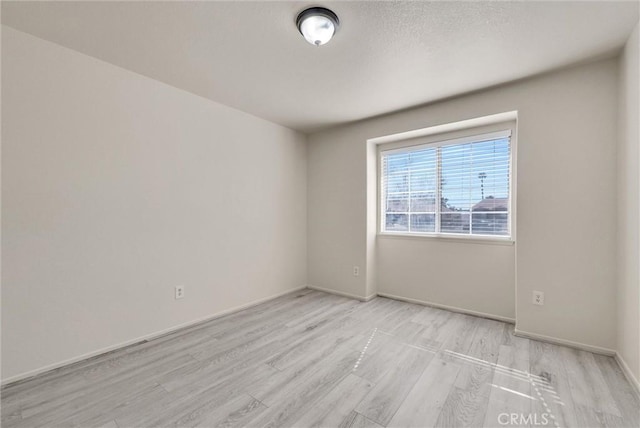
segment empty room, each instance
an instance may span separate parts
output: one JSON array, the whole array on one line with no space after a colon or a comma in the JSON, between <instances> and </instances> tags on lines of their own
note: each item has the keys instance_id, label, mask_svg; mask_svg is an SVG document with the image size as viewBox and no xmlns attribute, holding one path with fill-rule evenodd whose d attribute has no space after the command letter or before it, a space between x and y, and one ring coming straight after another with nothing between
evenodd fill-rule
<instances>
[{"instance_id":1,"label":"empty room","mask_svg":"<svg viewBox=\"0 0 640 428\"><path fill-rule=\"evenodd\" d=\"M65 427L295 427L420 427L640 427L640 138L639 1L1 1L1 427L6 428Z\"/></svg>"}]
</instances>

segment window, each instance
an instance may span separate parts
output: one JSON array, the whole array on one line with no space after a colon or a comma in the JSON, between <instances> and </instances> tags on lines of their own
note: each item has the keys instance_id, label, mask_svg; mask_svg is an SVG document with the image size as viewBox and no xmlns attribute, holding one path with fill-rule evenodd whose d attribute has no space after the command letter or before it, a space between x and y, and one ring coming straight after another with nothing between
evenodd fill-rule
<instances>
[{"instance_id":1,"label":"window","mask_svg":"<svg viewBox=\"0 0 640 428\"><path fill-rule=\"evenodd\" d=\"M498 132L387 150L382 149L380 153L381 167L381 231L387 233L469 236L511 237L511 131Z\"/></svg>"}]
</instances>

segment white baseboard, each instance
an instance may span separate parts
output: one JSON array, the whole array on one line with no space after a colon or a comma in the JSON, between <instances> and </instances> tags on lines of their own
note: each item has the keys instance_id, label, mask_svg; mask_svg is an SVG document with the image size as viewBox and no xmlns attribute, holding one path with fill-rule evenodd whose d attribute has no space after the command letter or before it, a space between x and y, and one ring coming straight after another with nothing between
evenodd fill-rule
<instances>
[{"instance_id":1,"label":"white baseboard","mask_svg":"<svg viewBox=\"0 0 640 428\"><path fill-rule=\"evenodd\" d=\"M490 314L441 304L410 298L384 293L378 292L377 295L383 297L389 298L410 303L418 304L451 311L484 318L515 324L515 319L498 315Z\"/></svg>"},{"instance_id":2,"label":"white baseboard","mask_svg":"<svg viewBox=\"0 0 640 428\"><path fill-rule=\"evenodd\" d=\"M324 288L311 285L307 285L307 288L314 290L320 291L341 296L355 299L361 301L366 302L376 297L377 294L370 295L365 297L352 294L331 289Z\"/></svg>"},{"instance_id":3,"label":"white baseboard","mask_svg":"<svg viewBox=\"0 0 640 428\"><path fill-rule=\"evenodd\" d=\"M624 374L626 378L632 386L636 394L640 399L640 382L636 378L631 370L625 361L617 351L614 358Z\"/></svg>"},{"instance_id":4,"label":"white baseboard","mask_svg":"<svg viewBox=\"0 0 640 428\"><path fill-rule=\"evenodd\" d=\"M260 299L210 315L159 331L139 337L75 357L26 372L6 378L1 381L1 385L4 386L57 369L103 354L141 342L150 340L186 328L246 309L277 298L306 289L306 285Z\"/></svg>"},{"instance_id":5,"label":"white baseboard","mask_svg":"<svg viewBox=\"0 0 640 428\"><path fill-rule=\"evenodd\" d=\"M564 339L557 338L529 332L522 331L516 328L514 332L516 336L550 343L569 347L608 356L614 356L617 351L607 348L585 344Z\"/></svg>"}]
</instances>

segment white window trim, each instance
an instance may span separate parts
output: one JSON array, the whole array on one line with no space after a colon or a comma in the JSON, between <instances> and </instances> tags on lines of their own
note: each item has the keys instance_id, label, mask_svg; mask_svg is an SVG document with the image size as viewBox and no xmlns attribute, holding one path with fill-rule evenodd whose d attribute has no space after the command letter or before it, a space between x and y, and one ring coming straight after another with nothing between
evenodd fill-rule
<instances>
[{"instance_id":1,"label":"white window trim","mask_svg":"<svg viewBox=\"0 0 640 428\"><path fill-rule=\"evenodd\" d=\"M482 243L494 244L513 245L516 239L516 175L517 137L517 124L514 119L502 122L484 126L467 127L434 134L428 132L429 128L422 130L412 131L416 137L403 138L399 135L407 135L407 133L399 134L397 139L392 136L379 138L387 140L377 145L377 162L378 166L377 187L378 210L377 214L377 236L383 238L404 238L429 239L453 242ZM509 236L471 234L433 233L422 232L383 231L384 205L382 198L382 188L381 184L383 175L381 156L382 152L386 153L403 152L418 150L428 147L440 147L450 145L490 140L510 136L509 202ZM436 204L436 220L438 222L439 204ZM441 190L438 185L438 196Z\"/></svg>"},{"instance_id":2,"label":"white window trim","mask_svg":"<svg viewBox=\"0 0 640 428\"><path fill-rule=\"evenodd\" d=\"M423 142L421 138L417 140L398 148L393 148L385 149L385 145L379 146L379 153L385 153L390 154L402 152L404 153L422 150L425 148L442 147L446 146L476 142L488 141L512 136L512 130L509 128L503 130L454 138L427 142Z\"/></svg>"},{"instance_id":3,"label":"white window trim","mask_svg":"<svg viewBox=\"0 0 640 428\"><path fill-rule=\"evenodd\" d=\"M440 233L441 234L413 232L412 233L400 232L379 232L377 237L381 239L405 239L430 240L446 242L459 243L487 244L498 245L505 245L510 246L516 244L512 237L488 235L467 235Z\"/></svg>"}]
</instances>

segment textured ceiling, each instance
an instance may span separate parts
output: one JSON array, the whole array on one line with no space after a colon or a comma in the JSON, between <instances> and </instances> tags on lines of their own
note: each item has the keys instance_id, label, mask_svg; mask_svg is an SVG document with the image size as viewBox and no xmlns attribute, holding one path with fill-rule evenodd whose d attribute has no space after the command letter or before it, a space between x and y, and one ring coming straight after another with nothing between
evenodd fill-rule
<instances>
[{"instance_id":1,"label":"textured ceiling","mask_svg":"<svg viewBox=\"0 0 640 428\"><path fill-rule=\"evenodd\" d=\"M317 2L92 2L16 2L2 1L2 23L12 27L271 121L306 132L337 124L381 114L525 77L604 54L610 54L623 45L638 19L638 2ZM329 7L339 15L343 26L328 45L317 48L306 43L298 33L294 23L297 13L306 7L317 5Z\"/></svg>"}]
</instances>

